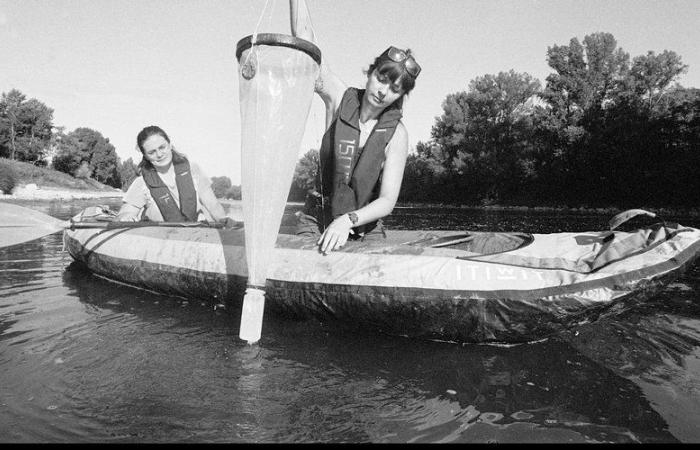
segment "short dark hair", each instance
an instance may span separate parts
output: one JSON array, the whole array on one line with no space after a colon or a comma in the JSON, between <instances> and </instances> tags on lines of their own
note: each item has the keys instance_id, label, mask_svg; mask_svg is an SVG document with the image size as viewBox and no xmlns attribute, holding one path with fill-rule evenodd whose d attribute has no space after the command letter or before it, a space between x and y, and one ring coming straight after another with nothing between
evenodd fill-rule
<instances>
[{"instance_id":1,"label":"short dark hair","mask_svg":"<svg viewBox=\"0 0 700 450\"><path fill-rule=\"evenodd\" d=\"M374 71L389 78L394 83L398 81L398 83L406 95L415 87L416 78L407 72L403 63L393 61L389 57L386 51L379 56L377 57L367 70L367 74L370 74ZM411 56L411 49L404 50L407 55Z\"/></svg>"}]
</instances>

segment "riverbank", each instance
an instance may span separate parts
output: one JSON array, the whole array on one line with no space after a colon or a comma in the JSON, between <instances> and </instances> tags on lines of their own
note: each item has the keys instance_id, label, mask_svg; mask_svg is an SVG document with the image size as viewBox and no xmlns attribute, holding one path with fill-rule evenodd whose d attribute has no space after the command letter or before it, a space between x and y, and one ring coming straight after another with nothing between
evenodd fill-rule
<instances>
[{"instance_id":1,"label":"riverbank","mask_svg":"<svg viewBox=\"0 0 700 450\"><path fill-rule=\"evenodd\" d=\"M479 206L465 205L439 204L411 203L410 202L397 204L395 208L429 208L478 210L493 211L523 211L521 212L534 211L572 213L616 214L625 210L632 209L643 209L654 213L658 215L671 216L677 216L700 217L700 207L681 208L667 207L637 206L631 206L626 208L614 207L595 207L581 206L577 207L561 206L520 206L498 205Z\"/></svg>"},{"instance_id":2,"label":"riverbank","mask_svg":"<svg viewBox=\"0 0 700 450\"><path fill-rule=\"evenodd\" d=\"M0 200L6 199L11 200L61 200L107 198L120 198L125 194L121 190L89 178L77 178L65 173L26 162L10 160L5 158L0 158Z\"/></svg>"},{"instance_id":3,"label":"riverbank","mask_svg":"<svg viewBox=\"0 0 700 450\"><path fill-rule=\"evenodd\" d=\"M8 199L15 200L69 200L84 199L107 198L121 198L124 193L120 189L108 190L71 189L47 186L37 186L36 184L30 183L31 184L15 186L11 194L0 194L0 200L4 200Z\"/></svg>"},{"instance_id":4,"label":"riverbank","mask_svg":"<svg viewBox=\"0 0 700 450\"><path fill-rule=\"evenodd\" d=\"M124 192L118 189L98 190L61 188L52 186L41 186L32 183L17 186L11 194L0 194L0 200L67 200L113 198L123 198ZM498 205L478 206L440 204L406 203L400 203L394 208L430 208L453 209L468 209L502 211L550 211L566 213L582 213L615 214L629 208L605 207L607 208L597 207L536 206L504 206ZM639 207L662 216L670 217L674 216L700 217L700 208ZM220 198L220 203L238 209L242 208L242 201ZM288 202L288 204L302 206L303 202Z\"/></svg>"}]
</instances>

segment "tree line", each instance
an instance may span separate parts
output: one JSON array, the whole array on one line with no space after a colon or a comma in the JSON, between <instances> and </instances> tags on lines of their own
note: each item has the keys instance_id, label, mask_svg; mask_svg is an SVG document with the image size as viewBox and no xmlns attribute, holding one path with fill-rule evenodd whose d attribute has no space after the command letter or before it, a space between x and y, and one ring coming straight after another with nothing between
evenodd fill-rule
<instances>
[{"instance_id":1,"label":"tree line","mask_svg":"<svg viewBox=\"0 0 700 450\"><path fill-rule=\"evenodd\" d=\"M126 162L121 162L113 145L98 131L85 127L80 127L66 134L64 127L54 126L53 121L54 110L35 98L28 99L20 90L13 89L0 96L0 157L32 163L38 166L47 167L69 174L77 178L92 179L117 188L127 185L135 176L135 165L130 157Z\"/></svg>"},{"instance_id":2,"label":"tree line","mask_svg":"<svg viewBox=\"0 0 700 450\"><path fill-rule=\"evenodd\" d=\"M700 89L683 87L674 81L688 69L677 53L666 50L658 54L652 51L633 58L619 47L611 33L593 33L580 41L573 37L567 45L555 45L547 49L546 59L552 70L544 85L526 73L511 71L477 78L469 83L468 90L448 95L442 105L443 112L432 128L430 141L419 143L407 162L400 201L469 204L592 206L698 206L700 202Z\"/></svg>"},{"instance_id":3,"label":"tree line","mask_svg":"<svg viewBox=\"0 0 700 450\"><path fill-rule=\"evenodd\" d=\"M399 202L428 203L473 205L580 206L697 206L700 202L700 89L683 87L675 81L689 68L675 52L666 50L658 54L651 51L633 58L619 46L611 33L595 33L585 36L582 42L573 37L567 45L554 45L547 49L546 58L551 71L543 84L529 74L510 71L484 75L469 82L465 91L448 94L442 104L442 113L434 122L429 141L419 142L408 158ZM14 89L0 98L0 153L2 157L46 165L77 177L90 178L124 190L136 176L136 163L130 158L121 163L110 140L94 130L82 127L68 133L52 124L54 110ZM298 162L288 199L301 201L314 184L318 163L318 149L309 150ZM241 190L226 176L211 178L217 197L240 198Z\"/></svg>"}]
</instances>

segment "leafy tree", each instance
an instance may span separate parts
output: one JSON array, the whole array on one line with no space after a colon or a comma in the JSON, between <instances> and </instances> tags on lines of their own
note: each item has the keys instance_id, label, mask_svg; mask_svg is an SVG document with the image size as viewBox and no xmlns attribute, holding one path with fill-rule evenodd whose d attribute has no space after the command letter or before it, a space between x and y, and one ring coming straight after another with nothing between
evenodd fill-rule
<instances>
[{"instance_id":1,"label":"leafy tree","mask_svg":"<svg viewBox=\"0 0 700 450\"><path fill-rule=\"evenodd\" d=\"M538 161L541 180L549 180L551 184L564 189L549 189L557 201L576 201L609 193L610 189L604 190L613 175L606 141L601 141L602 133L606 128L606 114L619 103L622 92L628 91L629 55L618 47L614 36L609 33L594 33L585 37L582 45L576 38L572 38L568 46L555 46L548 48L547 59L549 66L556 71L548 76L542 97L548 104L548 109L539 111L536 122L538 129L537 138L541 144L546 142L548 150Z\"/></svg>"},{"instance_id":2,"label":"leafy tree","mask_svg":"<svg viewBox=\"0 0 700 450\"><path fill-rule=\"evenodd\" d=\"M67 134L63 132L58 132L55 137L56 154L53 159L52 165L53 169L72 175L80 166L83 160L89 160L89 155L85 154L84 149L80 147L72 132Z\"/></svg>"},{"instance_id":3,"label":"leafy tree","mask_svg":"<svg viewBox=\"0 0 700 450\"><path fill-rule=\"evenodd\" d=\"M633 59L619 47L611 33L593 33L580 41L574 37L567 45L555 45L547 50L547 60L553 71L547 78L545 90L540 90L537 81L513 71L480 77L470 82L468 91L449 94L443 103L443 114L434 122L430 143L420 143L407 161L400 200L479 203L556 204L633 207L641 205L700 205L700 179L697 175L700 156L700 90L684 88L674 82L687 68L677 53L666 50L659 54L650 51Z\"/></svg>"},{"instance_id":4,"label":"leafy tree","mask_svg":"<svg viewBox=\"0 0 700 450\"><path fill-rule=\"evenodd\" d=\"M440 147L432 143L418 142L414 152L408 155L405 168L399 200L403 202L435 202L442 203L449 200L453 197L452 190L453 185L446 169L445 154Z\"/></svg>"},{"instance_id":5,"label":"leafy tree","mask_svg":"<svg viewBox=\"0 0 700 450\"><path fill-rule=\"evenodd\" d=\"M234 185L230 187L225 196L228 199L240 200L242 199L241 186L237 185Z\"/></svg>"},{"instance_id":6,"label":"leafy tree","mask_svg":"<svg viewBox=\"0 0 700 450\"><path fill-rule=\"evenodd\" d=\"M24 161L40 161L50 146L52 135L52 130L53 110L41 102L35 99L30 99L23 104L19 114L20 121L24 126L24 134L20 138L19 150Z\"/></svg>"},{"instance_id":7,"label":"leafy tree","mask_svg":"<svg viewBox=\"0 0 700 450\"><path fill-rule=\"evenodd\" d=\"M542 90L539 81L524 73L512 71L475 78L469 85L469 91L448 95L443 105L443 115L437 119L431 133L435 148L430 150L430 158L439 163L453 181L448 189L453 201L488 202L498 199L499 192L510 193L518 189L517 180L524 179L531 175L531 148L530 141L532 114L538 106L536 96Z\"/></svg>"},{"instance_id":8,"label":"leafy tree","mask_svg":"<svg viewBox=\"0 0 700 450\"><path fill-rule=\"evenodd\" d=\"M568 46L557 46L549 47L547 53L547 63L555 71L546 78L546 87L541 97L552 107L550 117L552 127L562 130L565 141L572 142L585 135L581 123L585 113L594 113L603 109L611 100L619 85L629 70L629 55L617 47L616 39L609 33L594 33L585 37L583 46L576 38L572 38Z\"/></svg>"},{"instance_id":9,"label":"leafy tree","mask_svg":"<svg viewBox=\"0 0 700 450\"><path fill-rule=\"evenodd\" d=\"M10 194L16 185L18 178L17 174L13 166L4 159L0 160L0 193L6 194Z\"/></svg>"},{"instance_id":10,"label":"leafy tree","mask_svg":"<svg viewBox=\"0 0 700 450\"><path fill-rule=\"evenodd\" d=\"M318 170L320 163L318 150L314 149L310 149L301 157L297 163L293 177L293 181L288 194L288 201L304 201L308 193L315 190L321 179L317 179L319 171Z\"/></svg>"},{"instance_id":11,"label":"leafy tree","mask_svg":"<svg viewBox=\"0 0 700 450\"><path fill-rule=\"evenodd\" d=\"M90 161L90 166L93 171L93 177L98 181L105 184L116 187L121 186L118 170L119 159L116 153L114 146L110 143L108 138L98 140L93 149Z\"/></svg>"},{"instance_id":12,"label":"leafy tree","mask_svg":"<svg viewBox=\"0 0 700 450\"><path fill-rule=\"evenodd\" d=\"M219 177L211 177L212 185L212 189L214 193L217 198L221 198L225 197L232 185L230 178L226 176Z\"/></svg>"},{"instance_id":13,"label":"leafy tree","mask_svg":"<svg viewBox=\"0 0 700 450\"><path fill-rule=\"evenodd\" d=\"M117 168L119 161L113 145L98 132L89 128L81 127L66 135L62 136L58 141L58 150L53 162L54 169L76 176L79 170L82 175L87 171L82 167L87 164L90 174L95 176L98 181L115 187L120 186L121 182Z\"/></svg>"},{"instance_id":14,"label":"leafy tree","mask_svg":"<svg viewBox=\"0 0 700 450\"><path fill-rule=\"evenodd\" d=\"M126 190L130 186L134 179L136 179L138 175L137 170L137 163L136 165L131 157L126 160L118 164L117 170L122 190Z\"/></svg>"},{"instance_id":15,"label":"leafy tree","mask_svg":"<svg viewBox=\"0 0 700 450\"><path fill-rule=\"evenodd\" d=\"M676 87L668 90L650 106L647 94L640 95L635 102L624 103L606 112L605 119L607 126L601 130L596 140L608 164L608 179L601 197L608 203L617 202L674 205L700 205L700 185L696 171L700 164L700 155L697 150L700 146L700 90Z\"/></svg>"},{"instance_id":16,"label":"leafy tree","mask_svg":"<svg viewBox=\"0 0 700 450\"><path fill-rule=\"evenodd\" d=\"M667 186L667 203L674 204L682 204L695 206L700 205L700 179L697 172L700 165L700 88L684 88L678 87L668 91L658 108L667 111L659 121L658 133L665 144L662 155L668 163L668 173L661 174L663 186Z\"/></svg>"},{"instance_id":17,"label":"leafy tree","mask_svg":"<svg viewBox=\"0 0 700 450\"><path fill-rule=\"evenodd\" d=\"M91 178L92 176L92 171L88 162L86 161L82 161L80 167L75 171L74 176L77 178L84 179L86 180Z\"/></svg>"},{"instance_id":18,"label":"leafy tree","mask_svg":"<svg viewBox=\"0 0 700 450\"><path fill-rule=\"evenodd\" d=\"M548 49L548 62L555 72L549 75L543 97L550 107L541 111L536 121L538 146L548 150L541 153L536 171L553 186L548 192L549 198L576 204L587 203L607 205L668 202L675 198L667 188L675 182L664 181L672 167L680 161L688 162L689 155L678 150L680 144L669 148L669 143L675 140L671 135L683 135L674 127L681 122L669 120L671 98L680 88L672 88L673 81L688 68L674 51L665 51L658 55L652 51L629 62L629 55L617 47L614 37L608 33L596 33L585 37L583 46L574 37L568 46L555 46ZM672 180L684 179L676 170ZM665 163L658 164L663 154Z\"/></svg>"},{"instance_id":19,"label":"leafy tree","mask_svg":"<svg viewBox=\"0 0 700 450\"><path fill-rule=\"evenodd\" d=\"M673 81L681 74L687 71L688 66L682 63L680 56L672 51L666 50L657 56L654 51L650 51L645 55L639 56L634 58L629 75L631 86L642 98L646 100L646 105L650 109L657 105Z\"/></svg>"},{"instance_id":20,"label":"leafy tree","mask_svg":"<svg viewBox=\"0 0 700 450\"><path fill-rule=\"evenodd\" d=\"M320 162L319 155L319 151L315 149L311 149L304 154L299 160L296 165L293 180L294 185L300 190L305 192L316 187L316 179Z\"/></svg>"},{"instance_id":21,"label":"leafy tree","mask_svg":"<svg viewBox=\"0 0 700 450\"><path fill-rule=\"evenodd\" d=\"M17 137L21 130L21 125L19 119L19 114L22 103L26 101L26 96L16 89L12 89L9 93L3 93L0 99L0 143L3 151L2 155L14 160L17 152Z\"/></svg>"},{"instance_id":22,"label":"leafy tree","mask_svg":"<svg viewBox=\"0 0 700 450\"><path fill-rule=\"evenodd\" d=\"M53 110L41 102L35 99L28 99L18 90L14 89L7 93L3 93L0 99L0 155L21 161L36 162L43 160L44 152L49 149L52 135Z\"/></svg>"}]
</instances>

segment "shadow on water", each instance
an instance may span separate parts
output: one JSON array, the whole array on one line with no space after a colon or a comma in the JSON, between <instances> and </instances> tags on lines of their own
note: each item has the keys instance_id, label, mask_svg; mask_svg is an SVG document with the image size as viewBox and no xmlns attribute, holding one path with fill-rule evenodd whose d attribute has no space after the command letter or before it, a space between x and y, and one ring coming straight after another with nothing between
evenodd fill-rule
<instances>
[{"instance_id":1,"label":"shadow on water","mask_svg":"<svg viewBox=\"0 0 700 450\"><path fill-rule=\"evenodd\" d=\"M214 310L211 305L162 296L96 278L75 263L65 270L64 282L95 319L93 346L78 357L91 365L91 375L105 378L81 384L85 391L66 394L89 404L90 415L116 440L137 441L346 442L676 442L663 417L659 415L636 384L599 361L562 339L511 347L426 342L334 328L333 324L310 321L302 322L266 315L261 343L251 347L237 339L240 310Z\"/></svg>"}]
</instances>

